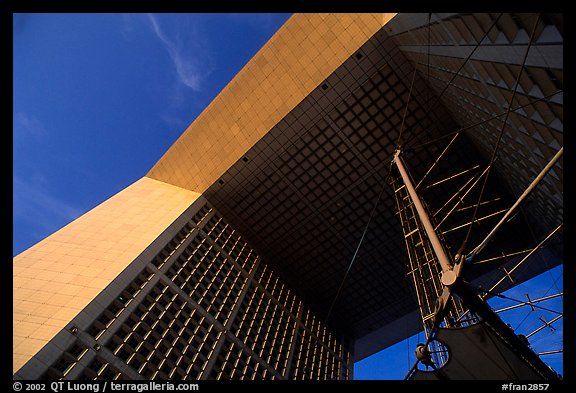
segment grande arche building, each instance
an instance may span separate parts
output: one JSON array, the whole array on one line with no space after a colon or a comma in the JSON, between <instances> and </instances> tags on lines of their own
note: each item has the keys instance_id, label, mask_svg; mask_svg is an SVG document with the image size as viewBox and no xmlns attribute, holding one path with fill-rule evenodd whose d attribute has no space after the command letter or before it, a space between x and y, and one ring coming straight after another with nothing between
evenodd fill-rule
<instances>
[{"instance_id":1,"label":"grande arche building","mask_svg":"<svg viewBox=\"0 0 576 393\"><path fill-rule=\"evenodd\" d=\"M496 116L506 110L524 62L491 186L513 200L563 144L563 15L537 14L445 13L391 14L294 14L255 55L149 171L147 175L18 256L13 260L13 374L15 379L352 379L354 363L415 333L419 329L417 305L405 272L406 253L390 187L384 183L401 128L406 140L415 139L422 143L470 125L443 168L445 172L476 159L487 162L501 122ZM536 237L563 221L562 164L548 175L527 206L526 220ZM554 258L534 258L514 277L517 284L560 263L558 247L544 250ZM423 171L445 145L443 140L413 152L407 159L415 173ZM379 193L381 198L356 259L341 288L342 281ZM496 266L475 272L471 280L479 283L496 273ZM526 225L519 225L514 235L526 235Z\"/></svg>"}]
</instances>

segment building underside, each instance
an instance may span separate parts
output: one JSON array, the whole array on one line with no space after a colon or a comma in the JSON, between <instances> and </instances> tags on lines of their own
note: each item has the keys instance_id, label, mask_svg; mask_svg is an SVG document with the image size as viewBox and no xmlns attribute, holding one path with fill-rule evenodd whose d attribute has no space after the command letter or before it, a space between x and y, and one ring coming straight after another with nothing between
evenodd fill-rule
<instances>
[{"instance_id":1,"label":"building underside","mask_svg":"<svg viewBox=\"0 0 576 393\"><path fill-rule=\"evenodd\" d=\"M320 316L326 316L352 258L380 191L384 191L363 242L327 323L355 340L355 360L361 359L414 333L417 325L416 302L405 273L406 252L391 188L385 181L403 121L405 148L410 149L406 162L419 180L452 138L445 138L418 148L425 143L478 123L465 130L429 179L430 184L478 164L488 164L503 118L489 119L506 112L537 14L503 14L469 59L467 58L500 14L431 14L399 14L383 27L262 138L204 193L208 200L271 261L271 265ZM509 116L489 190L493 195L502 197L500 208L509 207L563 144L562 67L562 17L557 15L542 15L511 107L524 106ZM562 170L554 169L535 192L522 215L516 218L486 252L491 255L527 248L563 221ZM545 257L533 258L515 278L518 284L562 262L558 245ZM438 188L425 197L437 209L454 193L452 188ZM478 243L499 217L480 226L471 243ZM472 217L463 213L444 227L452 229ZM460 246L464 230L448 236L449 245ZM472 282L489 271L469 271ZM496 272L483 281L491 281Z\"/></svg>"},{"instance_id":2,"label":"building underside","mask_svg":"<svg viewBox=\"0 0 576 393\"><path fill-rule=\"evenodd\" d=\"M361 25L366 17L294 15L250 62L147 174L145 185L156 181L175 188L166 191L184 206L173 223L146 248L144 242L134 256L144 275L143 282L165 282L176 297L186 286L176 278L184 268L155 262L169 247L185 223L207 209L213 209L190 228L181 244L194 244L194 236L210 236L206 221L217 214L254 249L253 267L237 263L237 276L245 279L239 299L248 299L260 290L282 309L296 346L324 341L328 378L350 378L348 366L421 330L416 297L407 275L407 253L392 186L387 182L394 152L400 146L404 152L403 158L415 182L425 177L421 192L431 211L439 210L471 174L488 165L502 129L502 139L484 197L495 202L479 210L479 217L509 208L563 144L563 15L498 13L450 14L382 14ZM483 259L533 247L563 220L563 177L561 160L535 189L519 212L487 247ZM315 366L298 363L300 349L273 347L286 366L267 366L253 346L243 352L238 317L247 310L238 301L223 320L207 315L214 344L204 367L224 366L228 357L216 358L227 351L259 360L249 377L300 378ZM523 264L501 290L531 278L563 262L561 234ZM454 255L465 236L471 210L468 201L441 225L450 251ZM466 269L465 278L476 285L493 283L514 260L504 258ZM70 346L70 319L82 330L77 337L87 351L98 343L98 327L73 316L53 326L66 329L57 336ZM469 242L478 244L501 217L496 214L475 225ZM277 297L269 279L263 280L261 260L288 289ZM122 278L138 264L126 258L126 271L119 265L118 288L138 278ZM285 47L302 53L290 67L281 64ZM457 132L458 136L431 172L426 173ZM273 323L275 313L262 316L267 324ZM112 300L100 300L101 308L112 307ZM293 93L291 84L279 77L303 86ZM202 378L219 378L218 373L206 374ZM33 375L30 365L21 376ZM102 333L114 343L113 332ZM310 73L300 77L298 66ZM87 312L86 321L100 313ZM112 352L122 346L104 345ZM127 377L138 377L134 371L127 370ZM435 183L455 175L454 181ZM178 199L181 192L195 193ZM30 356L22 351L22 363ZM303 305L291 309L287 303Z\"/></svg>"}]
</instances>

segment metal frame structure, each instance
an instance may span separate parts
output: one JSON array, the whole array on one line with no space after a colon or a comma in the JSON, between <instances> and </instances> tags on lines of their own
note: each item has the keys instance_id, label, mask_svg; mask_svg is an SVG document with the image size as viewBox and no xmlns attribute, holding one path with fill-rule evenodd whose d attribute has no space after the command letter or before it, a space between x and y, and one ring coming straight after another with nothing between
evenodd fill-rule
<instances>
[{"instance_id":1,"label":"metal frame structure","mask_svg":"<svg viewBox=\"0 0 576 393\"><path fill-rule=\"evenodd\" d=\"M425 344L419 344L416 350L418 359L405 378L412 378L419 362L433 368L439 379L445 379L451 377L440 369L448 362L449 350L441 343L434 340L435 336L439 329L453 329L478 324L490 328L503 343L508 346L513 355L501 355L512 370L514 368L505 360L506 356L516 356L532 371L535 378L549 380L559 380L558 374L551 370L528 345L526 339L517 335L485 301L485 296L480 296L476 290L462 278L462 269L465 263L470 263L477 254L488 243L505 220L553 166L562 155L564 149L560 150L503 218L473 252L467 255L459 253L453 257L446 252L447 247L434 226L428 210L416 190L401 157L401 149L395 152L393 163L398 174L392 173L392 181L409 257L409 274L412 278L427 339ZM529 335L534 334L562 317L560 314L550 322L544 321L544 325ZM462 319L469 313L473 318ZM526 304L533 306L534 302L529 300ZM555 353L557 351L549 351L542 354ZM559 229L558 227L547 239Z\"/></svg>"}]
</instances>

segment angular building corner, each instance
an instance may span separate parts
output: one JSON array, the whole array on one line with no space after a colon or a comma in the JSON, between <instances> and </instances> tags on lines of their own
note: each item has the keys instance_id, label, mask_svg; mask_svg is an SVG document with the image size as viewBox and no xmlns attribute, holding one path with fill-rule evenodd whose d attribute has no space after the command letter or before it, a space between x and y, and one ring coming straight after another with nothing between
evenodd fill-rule
<instances>
[{"instance_id":1,"label":"angular building corner","mask_svg":"<svg viewBox=\"0 0 576 393\"><path fill-rule=\"evenodd\" d=\"M387 14L329 15L306 14L293 16L250 61L144 177L55 233L14 258L13 289L13 374L18 379L141 378L236 378L240 373L249 378L285 379L309 373L317 378L349 378L350 355L340 342L266 266L246 242L200 195L254 144L392 16Z\"/></svg>"}]
</instances>

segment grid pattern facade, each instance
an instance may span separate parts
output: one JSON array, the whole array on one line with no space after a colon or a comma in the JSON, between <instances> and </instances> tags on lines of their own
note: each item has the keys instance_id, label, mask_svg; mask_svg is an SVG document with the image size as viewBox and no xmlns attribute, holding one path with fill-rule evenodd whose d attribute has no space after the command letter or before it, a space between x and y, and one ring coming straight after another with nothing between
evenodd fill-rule
<instances>
[{"instance_id":1,"label":"grid pattern facade","mask_svg":"<svg viewBox=\"0 0 576 393\"><path fill-rule=\"evenodd\" d=\"M482 35L487 31L497 14L473 14L482 24L478 27L467 14L433 14L430 30L431 49L428 57L428 14L399 14L374 34L313 90L233 165L204 193L205 197L265 254L276 256L271 263L276 271L311 304L317 314L324 317L338 291L375 203L379 201L362 245L330 316L331 326L356 339L356 343L416 310L417 306L407 284L405 267L399 262L407 258L398 220L394 215L395 204L392 190L385 183L395 147L399 142L407 151L407 160L416 179L420 179L450 141L440 138L505 111L528 40L511 43L504 40L512 21L525 26L529 34L536 15L503 16L485 43L466 64L444 94L440 95ZM531 55L513 106L525 105L526 117L514 112L508 119L513 130L507 129L501 144L502 152L490 176L490 190L497 190L502 205L512 201L525 187L560 145L562 113L562 94L533 103L537 99L552 94L562 88L562 69L557 55L549 57L550 67L542 66L543 56ZM502 123L502 117L463 133L427 179L432 183L487 161ZM538 195L534 194L535 208L546 206L550 218L561 218L561 169L559 164ZM531 54L554 54L561 45L561 24L544 15ZM460 245L465 232L456 229L472 218L468 211L454 213L445 223L449 244ZM429 201L443 204L446 200L445 186L439 185L427 190ZM394 334L388 332L372 342L392 344L409 333L392 327ZM533 238L528 225L519 224L513 241ZM482 238L482 232L490 227L490 220L477 224L481 231L474 231L472 243ZM535 264L518 281L522 281L543 270ZM455 33L456 26L463 31L474 27L474 36ZM508 249L520 249L523 245L509 242ZM355 350L358 359L368 355ZM546 126L532 119L543 118ZM536 146L541 153L530 152Z\"/></svg>"},{"instance_id":2,"label":"grid pattern facade","mask_svg":"<svg viewBox=\"0 0 576 393\"><path fill-rule=\"evenodd\" d=\"M72 222L15 257L13 263L13 341L12 346L13 372L16 373L45 346L51 346L52 340L120 274L136 259L198 198L200 194L149 178L143 177ZM65 350L67 344L59 348Z\"/></svg>"},{"instance_id":3,"label":"grid pattern facade","mask_svg":"<svg viewBox=\"0 0 576 393\"><path fill-rule=\"evenodd\" d=\"M57 359L53 363L49 369L44 374L42 379L60 379L67 376L70 372L85 355L88 351L88 348L80 344L75 342Z\"/></svg>"},{"instance_id":4,"label":"grid pattern facade","mask_svg":"<svg viewBox=\"0 0 576 393\"><path fill-rule=\"evenodd\" d=\"M123 271L132 268L130 285L122 284L121 299L103 302L79 340L89 351L81 357L66 356L52 377L78 378L97 357L108 362L96 371L114 370L133 379L149 372L156 378L192 378L201 370L200 378L312 378L315 374L348 378L350 358L337 339L306 326L308 312L298 299L303 298L316 314L325 318L366 224L372 206L384 189L360 250L328 322L354 342L356 360L411 333L391 326L417 307L405 280L406 270L398 261L406 258L391 189L383 183L401 127L406 146L423 143L407 160L418 179L447 142L427 143L477 121L488 121L459 139L464 141L439 166L435 176L455 173L490 150L501 123L489 119L506 108L536 15L532 14L504 14L484 44L460 71L466 56L495 20L496 14L433 14L428 28L428 14L401 14L390 21L369 15L295 15L281 32L251 61L148 174L182 188L145 177L110 206L91 213L28 251L15 264L15 321L14 370L54 342L54 335L93 304L92 299ZM563 124L562 16L543 13L513 105L524 107L511 113L492 177L503 175L493 188L506 191L506 197L513 199L562 143ZM529 209L546 226L562 217L562 163L544 180ZM169 313L187 320L195 315L204 317L202 334L215 341L202 349L209 354L202 360L187 325L164 328L163 302L178 308L183 300L188 306ZM163 231L198 195L183 188L198 190L227 219L226 223L206 204L175 230ZM154 350L140 357L140 349L124 343L135 330L138 322L157 332L147 335ZM281 283L237 232L241 231L262 254L274 257L266 262L284 279ZM169 353L159 346L167 340L180 340L182 333L187 346ZM544 264L527 265L518 282L544 269ZM137 368L116 356L130 350ZM526 225L518 225L514 237L529 238ZM281 332L268 328L268 323L286 323ZM123 223L140 224L138 231L125 231ZM459 73L445 94L438 96L455 73ZM45 279L49 281L53 297L44 296ZM267 351L278 350L284 354L269 359ZM57 347L60 356L72 342ZM110 239L122 240L106 251ZM250 332L245 338L238 329L242 325ZM161 247L145 248L160 238ZM429 197L430 206L444 198ZM167 334L181 328L173 339ZM338 348L329 349L333 338ZM132 284L140 274L143 282Z\"/></svg>"},{"instance_id":5,"label":"grid pattern facade","mask_svg":"<svg viewBox=\"0 0 576 393\"><path fill-rule=\"evenodd\" d=\"M88 365L87 367L83 369L82 373L79 379L82 380L119 380L128 379L122 372L113 366L104 359L100 357L96 356Z\"/></svg>"},{"instance_id":6,"label":"grid pattern facade","mask_svg":"<svg viewBox=\"0 0 576 393\"><path fill-rule=\"evenodd\" d=\"M482 122L468 134L484 156L489 158L502 125L502 118L489 120L495 115L504 112L509 105L515 110L509 114L496 167L502 174L513 173L506 181L518 197L530 182L563 145L563 19L561 14L535 13L473 13L468 14L432 14L429 28L427 14L407 14L394 20L387 28L400 49L414 64L421 75L429 81L430 88L438 94L453 80L440 99L456 121L463 126ZM544 235L562 222L563 209L562 196L563 185L562 162L560 162L535 190L531 197L536 203L531 204L529 217L539 217L529 223ZM526 63L516 86L523 58L527 51ZM480 46L464 65L464 60L469 56L476 45ZM514 102L509 104L515 88ZM528 50L528 44L533 33L533 40Z\"/></svg>"},{"instance_id":7,"label":"grid pattern facade","mask_svg":"<svg viewBox=\"0 0 576 393\"><path fill-rule=\"evenodd\" d=\"M148 173L150 177L188 189L203 193L223 173L252 146L320 84L335 69L350 56L395 14L325 14L305 13L292 15L286 22L238 73L199 116Z\"/></svg>"},{"instance_id":8,"label":"grid pattern facade","mask_svg":"<svg viewBox=\"0 0 576 393\"><path fill-rule=\"evenodd\" d=\"M245 301L240 307L237 318L231 330L234 335L242 340L244 344L281 374L285 374L290 347L295 330L296 322L290 319L288 310L280 304L274 301L261 289L257 285L251 284L246 295Z\"/></svg>"},{"instance_id":9,"label":"grid pattern facade","mask_svg":"<svg viewBox=\"0 0 576 393\"><path fill-rule=\"evenodd\" d=\"M305 324L299 328L296 344L296 352L292 362L293 366L291 369L290 377L294 379L316 379L323 378L322 375L328 375L327 379L347 379L351 378L350 372L346 365L351 361L349 353L343 351L342 347L327 329L320 322L312 313L307 312L304 319ZM325 342L325 346L320 344Z\"/></svg>"},{"instance_id":10,"label":"grid pattern facade","mask_svg":"<svg viewBox=\"0 0 576 393\"><path fill-rule=\"evenodd\" d=\"M41 379L65 379L76 367L79 363L89 352L89 348L84 344L77 340L61 355L41 377ZM118 380L129 379L122 371L112 365L105 359L99 356L95 356L92 360L86 363L82 368L81 373L77 378L79 380Z\"/></svg>"},{"instance_id":11,"label":"grid pattern facade","mask_svg":"<svg viewBox=\"0 0 576 393\"><path fill-rule=\"evenodd\" d=\"M397 219L393 192L386 184L390 161L401 130L404 142L420 136L433 139L459 127L438 101L421 76L383 28L375 34L277 124L206 191L205 197L266 255L275 255L274 266L293 288L306 295L318 315L325 317L354 254L374 205L382 193L368 231L335 305L329 323L349 336L360 337L403 316L417 306L406 283L404 267L398 261L407 258ZM445 160L448 173L453 173L478 155L469 143L457 141L458 145ZM443 140L410 156L410 163L420 177L444 147ZM433 175L445 176L439 171Z\"/></svg>"},{"instance_id":12,"label":"grid pattern facade","mask_svg":"<svg viewBox=\"0 0 576 393\"><path fill-rule=\"evenodd\" d=\"M48 379L148 379L153 380L190 379L346 379L350 377L351 356L342 346L342 341L329 331L324 324L307 309L298 298L262 260L244 239L209 205L198 200L199 208L183 226L174 231L174 235L131 281L82 332L75 325L68 328L77 338L50 366L41 377Z\"/></svg>"}]
</instances>

